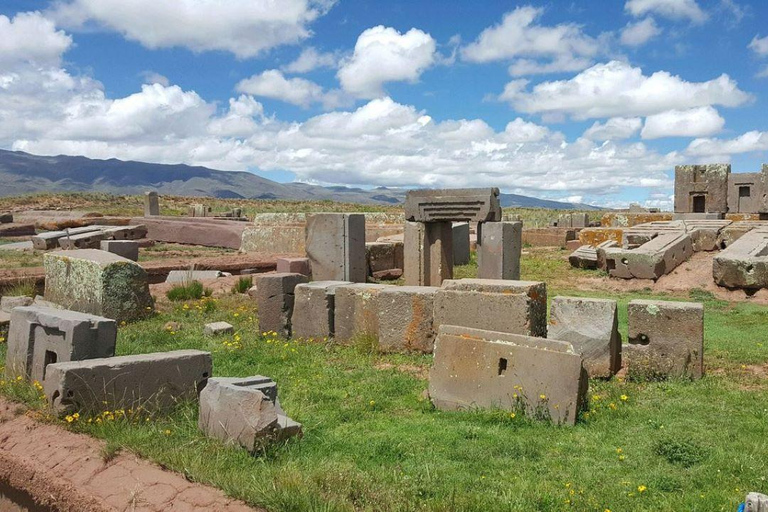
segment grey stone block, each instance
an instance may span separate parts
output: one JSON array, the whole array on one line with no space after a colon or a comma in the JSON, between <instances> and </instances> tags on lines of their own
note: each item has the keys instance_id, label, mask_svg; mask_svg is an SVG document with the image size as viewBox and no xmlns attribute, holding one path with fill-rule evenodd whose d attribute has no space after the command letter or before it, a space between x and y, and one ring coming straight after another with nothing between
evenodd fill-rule
<instances>
[{"instance_id":1,"label":"grey stone block","mask_svg":"<svg viewBox=\"0 0 768 512\"><path fill-rule=\"evenodd\" d=\"M145 192L144 215L145 217L150 216L156 216L160 215L159 202L159 198L157 192L153 191Z\"/></svg>"},{"instance_id":2,"label":"grey stone block","mask_svg":"<svg viewBox=\"0 0 768 512\"><path fill-rule=\"evenodd\" d=\"M33 248L37 250L48 250L59 246L59 240L64 237L69 236L73 236L85 233L90 233L100 231L100 227L96 226L86 226L84 227L72 228L61 231L54 231L46 232L35 235L31 238L33 244Z\"/></svg>"},{"instance_id":3,"label":"grey stone block","mask_svg":"<svg viewBox=\"0 0 768 512\"><path fill-rule=\"evenodd\" d=\"M452 223L452 240L453 262L454 265L467 265L470 261L470 227L469 223L463 222Z\"/></svg>"},{"instance_id":4,"label":"grey stone block","mask_svg":"<svg viewBox=\"0 0 768 512\"><path fill-rule=\"evenodd\" d=\"M575 351L582 355L584 366L591 378L609 378L621 369L621 337L618 331L617 303L613 300L557 296L551 302L547 338L571 343Z\"/></svg>"},{"instance_id":5,"label":"grey stone block","mask_svg":"<svg viewBox=\"0 0 768 512\"><path fill-rule=\"evenodd\" d=\"M379 349L383 352L415 351L425 353L432 353L436 333L433 321L434 299L439 288L427 287L394 286L379 291L376 303L378 311L379 339Z\"/></svg>"},{"instance_id":6,"label":"grey stone block","mask_svg":"<svg viewBox=\"0 0 768 512\"><path fill-rule=\"evenodd\" d=\"M234 327L230 324L226 322L221 321L217 322L209 323L204 326L204 334L210 336L214 336L230 334L234 334Z\"/></svg>"},{"instance_id":7,"label":"grey stone block","mask_svg":"<svg viewBox=\"0 0 768 512\"><path fill-rule=\"evenodd\" d=\"M768 495L763 494L761 493L751 492L746 495L744 512L768 512Z\"/></svg>"},{"instance_id":8,"label":"grey stone block","mask_svg":"<svg viewBox=\"0 0 768 512\"><path fill-rule=\"evenodd\" d=\"M476 222L501 221L501 209L499 201L499 188L477 188L473 189L410 190L407 192L405 206L405 217L407 221L424 222Z\"/></svg>"},{"instance_id":9,"label":"grey stone block","mask_svg":"<svg viewBox=\"0 0 768 512\"><path fill-rule=\"evenodd\" d=\"M671 231L661 234L635 249L608 248L604 251L607 269L610 276L628 279L633 278L654 280L669 273L692 256L693 252L693 243L688 233Z\"/></svg>"},{"instance_id":10,"label":"grey stone block","mask_svg":"<svg viewBox=\"0 0 768 512\"><path fill-rule=\"evenodd\" d=\"M717 254L713 260L713 276L716 283L720 286L729 288L756 289L768 287L768 230L762 229L753 230L745 234L732 243L724 250Z\"/></svg>"},{"instance_id":11,"label":"grey stone block","mask_svg":"<svg viewBox=\"0 0 768 512\"><path fill-rule=\"evenodd\" d=\"M99 231L88 232L59 238L58 242L61 248L66 250L79 249L98 249L102 240L104 240L105 236L103 232Z\"/></svg>"},{"instance_id":12,"label":"grey stone block","mask_svg":"<svg viewBox=\"0 0 768 512\"><path fill-rule=\"evenodd\" d=\"M106 227L102 230L108 240L116 240L120 241L125 240L138 240L146 237L148 232L146 225L131 225L127 226L122 226Z\"/></svg>"},{"instance_id":13,"label":"grey stone block","mask_svg":"<svg viewBox=\"0 0 768 512\"><path fill-rule=\"evenodd\" d=\"M453 261L452 222L433 222L429 223L413 222L406 222L405 227L404 260L404 270L405 284L412 286L439 286L444 280L453 278Z\"/></svg>"},{"instance_id":14,"label":"grey stone block","mask_svg":"<svg viewBox=\"0 0 768 512\"><path fill-rule=\"evenodd\" d=\"M104 251L89 249L44 254L45 278L45 299L63 306L64 308L114 319L118 321L128 321L144 317L153 310L153 300L149 292L147 273L140 265L125 258Z\"/></svg>"},{"instance_id":15,"label":"grey stone block","mask_svg":"<svg viewBox=\"0 0 768 512\"><path fill-rule=\"evenodd\" d=\"M20 376L42 382L46 375L46 369L50 364L58 362L76 361L114 356L117 328L114 320L73 311L54 309L37 306L13 308L8 337L8 350L6 358L6 373L10 376Z\"/></svg>"},{"instance_id":16,"label":"grey stone block","mask_svg":"<svg viewBox=\"0 0 768 512\"><path fill-rule=\"evenodd\" d=\"M518 280L520 276L520 261L522 246L522 222L491 222L479 224L478 263L478 277L484 279L501 279Z\"/></svg>"},{"instance_id":17,"label":"grey stone block","mask_svg":"<svg viewBox=\"0 0 768 512\"><path fill-rule=\"evenodd\" d=\"M442 325L450 325L524 335L546 337L546 322L547 303L545 282L538 282L503 280L463 279L445 281L442 288L436 293L434 316L435 329Z\"/></svg>"},{"instance_id":18,"label":"grey stone block","mask_svg":"<svg viewBox=\"0 0 768 512\"><path fill-rule=\"evenodd\" d=\"M165 281L167 283L188 284L194 281L200 281L216 279L220 277L224 277L226 273L216 270L171 270L169 273Z\"/></svg>"},{"instance_id":19,"label":"grey stone block","mask_svg":"<svg viewBox=\"0 0 768 512\"><path fill-rule=\"evenodd\" d=\"M642 300L632 300L628 305L628 337L629 345L624 346L622 356L630 377L643 379L678 378L686 377L696 379L702 377L704 372L703 343L704 329L703 325L704 309L702 304L698 303Z\"/></svg>"},{"instance_id":20,"label":"grey stone block","mask_svg":"<svg viewBox=\"0 0 768 512\"><path fill-rule=\"evenodd\" d=\"M588 378L582 366L582 359L568 343L519 335L443 325L439 329L434 351L434 361L429 378L429 394L435 406L443 410L486 408L499 408L511 411L524 411L535 418L548 419L555 423L574 424L587 392Z\"/></svg>"},{"instance_id":21,"label":"grey stone block","mask_svg":"<svg viewBox=\"0 0 768 512\"><path fill-rule=\"evenodd\" d=\"M31 297L23 296L3 296L0 300L0 310L4 312L10 313L14 308L20 307L29 306L33 303L33 299Z\"/></svg>"},{"instance_id":22,"label":"grey stone block","mask_svg":"<svg viewBox=\"0 0 768 512\"><path fill-rule=\"evenodd\" d=\"M116 254L132 261L137 261L139 256L139 246L138 242L131 240L102 240L100 243L100 250Z\"/></svg>"},{"instance_id":23,"label":"grey stone block","mask_svg":"<svg viewBox=\"0 0 768 512\"><path fill-rule=\"evenodd\" d=\"M87 414L106 410L143 408L150 411L167 411L183 400L196 399L212 373L212 361L210 353L196 350L179 350L168 352L114 357L81 361L49 364L43 386L45 394L53 410L59 413L70 413L76 411Z\"/></svg>"},{"instance_id":24,"label":"grey stone block","mask_svg":"<svg viewBox=\"0 0 768 512\"><path fill-rule=\"evenodd\" d=\"M306 235L306 252L309 259L314 279L319 280L342 280L365 283L367 276L365 241L365 216L361 214L350 214L320 213L307 216Z\"/></svg>"},{"instance_id":25,"label":"grey stone block","mask_svg":"<svg viewBox=\"0 0 768 512\"><path fill-rule=\"evenodd\" d=\"M257 289L256 296L258 307L259 329L263 331L273 331L283 338L291 338L291 319L294 307L294 291L297 285L308 282L308 277L302 274L292 273L276 273L274 274L262 274L255 277L255 284Z\"/></svg>"},{"instance_id":26,"label":"grey stone block","mask_svg":"<svg viewBox=\"0 0 768 512\"><path fill-rule=\"evenodd\" d=\"M292 334L293 338L314 339L322 339L334 336L335 330L335 291L340 286L353 284L347 281L315 281L304 284L298 284L294 291L294 307L292 319Z\"/></svg>"},{"instance_id":27,"label":"grey stone block","mask_svg":"<svg viewBox=\"0 0 768 512\"><path fill-rule=\"evenodd\" d=\"M336 340L343 343L352 341L359 336L370 336L378 341L379 335L379 329L377 300L379 292L389 287L388 285L370 284L355 284L337 287L335 291L335 318L334 323Z\"/></svg>"},{"instance_id":28,"label":"grey stone block","mask_svg":"<svg viewBox=\"0 0 768 512\"><path fill-rule=\"evenodd\" d=\"M366 242L366 249L369 274L396 269L403 269L404 263L404 244L400 242Z\"/></svg>"},{"instance_id":29,"label":"grey stone block","mask_svg":"<svg viewBox=\"0 0 768 512\"><path fill-rule=\"evenodd\" d=\"M675 213L726 213L728 209L728 183L731 170L730 164L708 164L706 165L683 165L675 167L675 200L674 209Z\"/></svg>"}]
</instances>

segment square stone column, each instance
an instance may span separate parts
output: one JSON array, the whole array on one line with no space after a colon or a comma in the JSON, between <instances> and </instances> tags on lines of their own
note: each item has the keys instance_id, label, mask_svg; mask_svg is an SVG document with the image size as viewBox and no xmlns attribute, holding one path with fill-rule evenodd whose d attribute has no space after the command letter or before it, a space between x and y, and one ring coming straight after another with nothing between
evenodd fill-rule
<instances>
[{"instance_id":1,"label":"square stone column","mask_svg":"<svg viewBox=\"0 0 768 512\"><path fill-rule=\"evenodd\" d=\"M405 222L405 247L404 264L405 284L412 286L440 286L445 279L453 279L453 229L452 222L446 221L444 222Z\"/></svg>"},{"instance_id":2,"label":"square stone column","mask_svg":"<svg viewBox=\"0 0 768 512\"><path fill-rule=\"evenodd\" d=\"M478 224L478 278L485 279L501 279L518 280L520 276L520 262L522 243L522 222L487 222Z\"/></svg>"},{"instance_id":3,"label":"square stone column","mask_svg":"<svg viewBox=\"0 0 768 512\"><path fill-rule=\"evenodd\" d=\"M145 192L144 216L156 216L160 215L158 194L155 191Z\"/></svg>"},{"instance_id":4,"label":"square stone column","mask_svg":"<svg viewBox=\"0 0 768 512\"><path fill-rule=\"evenodd\" d=\"M313 279L320 281L325 280L339 280L363 283L367 280L367 268L365 238L365 216L361 214L320 213L307 216L306 235L306 252L310 262Z\"/></svg>"}]
</instances>

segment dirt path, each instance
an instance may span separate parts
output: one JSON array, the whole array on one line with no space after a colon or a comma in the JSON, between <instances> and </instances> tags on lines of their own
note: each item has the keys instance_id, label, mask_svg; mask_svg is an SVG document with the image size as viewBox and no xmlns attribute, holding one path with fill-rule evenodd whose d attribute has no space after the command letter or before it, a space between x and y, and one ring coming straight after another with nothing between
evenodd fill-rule
<instances>
[{"instance_id":1,"label":"dirt path","mask_svg":"<svg viewBox=\"0 0 768 512\"><path fill-rule=\"evenodd\" d=\"M87 435L72 433L59 426L37 422L25 414L18 404L0 398L0 482L29 494L40 504L66 512L136 511L157 512L201 512L205 511L250 512L256 510L239 501L228 498L218 489L187 481L182 475L170 472L133 455L122 453L105 463L102 454L104 443Z\"/></svg>"}]
</instances>

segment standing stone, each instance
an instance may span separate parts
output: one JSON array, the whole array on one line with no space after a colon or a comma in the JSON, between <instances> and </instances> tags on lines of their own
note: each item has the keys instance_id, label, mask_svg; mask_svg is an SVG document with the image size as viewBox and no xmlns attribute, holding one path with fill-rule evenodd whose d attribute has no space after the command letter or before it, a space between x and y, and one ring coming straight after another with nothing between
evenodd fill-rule
<instances>
[{"instance_id":1,"label":"standing stone","mask_svg":"<svg viewBox=\"0 0 768 512\"><path fill-rule=\"evenodd\" d=\"M453 275L453 259L452 222L432 222L428 223L414 222L405 222L404 267L405 284L412 286L440 286L445 279L451 279Z\"/></svg>"},{"instance_id":2,"label":"standing stone","mask_svg":"<svg viewBox=\"0 0 768 512\"><path fill-rule=\"evenodd\" d=\"M501 279L518 280L520 276L520 262L522 246L522 222L498 222L480 223L479 228L478 261L478 278L489 279Z\"/></svg>"},{"instance_id":3,"label":"standing stone","mask_svg":"<svg viewBox=\"0 0 768 512\"><path fill-rule=\"evenodd\" d=\"M315 281L304 284L298 284L295 289L294 308L292 319L292 334L294 338L313 339L323 339L334 336L335 330L335 294L337 287L353 283L346 281Z\"/></svg>"},{"instance_id":4,"label":"standing stone","mask_svg":"<svg viewBox=\"0 0 768 512\"><path fill-rule=\"evenodd\" d=\"M545 337L547 328L546 323L547 304L545 283L508 280L462 279L445 281L442 288L436 293L434 316L435 329L442 325L450 325L532 336Z\"/></svg>"},{"instance_id":5,"label":"standing stone","mask_svg":"<svg viewBox=\"0 0 768 512\"><path fill-rule=\"evenodd\" d=\"M500 408L504 410L522 412L537 419L548 419L555 423L574 425L588 388L588 377L582 366L581 356L576 354L569 343L527 336L450 326L440 326L435 344L433 365L429 377L429 395L436 408L446 410L486 408Z\"/></svg>"},{"instance_id":6,"label":"standing stone","mask_svg":"<svg viewBox=\"0 0 768 512\"><path fill-rule=\"evenodd\" d=\"M731 164L708 164L706 165L681 165L675 167L675 188L674 209L675 213L728 213L728 183L731 170Z\"/></svg>"},{"instance_id":7,"label":"standing stone","mask_svg":"<svg viewBox=\"0 0 768 512\"><path fill-rule=\"evenodd\" d=\"M314 279L319 280L343 280L364 283L367 277L366 252L365 245L365 216L361 214L350 214L320 213L307 216L306 237L306 249Z\"/></svg>"},{"instance_id":8,"label":"standing stone","mask_svg":"<svg viewBox=\"0 0 768 512\"><path fill-rule=\"evenodd\" d=\"M701 303L640 300L631 300L628 306L628 337L629 345L624 347L623 357L630 377L645 379L653 379L670 377L675 378L686 377L696 379L702 377L704 372L703 355L703 345L704 329L703 323L704 309Z\"/></svg>"},{"instance_id":9,"label":"standing stone","mask_svg":"<svg viewBox=\"0 0 768 512\"><path fill-rule=\"evenodd\" d=\"M44 255L45 278L45 299L60 305L67 309L114 319L119 322L142 318L153 310L153 301L149 292L147 274L144 269L135 262L108 252L91 249L84 249L57 253L49 253Z\"/></svg>"},{"instance_id":10,"label":"standing stone","mask_svg":"<svg viewBox=\"0 0 768 512\"><path fill-rule=\"evenodd\" d=\"M145 217L150 216L160 216L159 199L157 192L153 191L145 192L144 215Z\"/></svg>"},{"instance_id":11,"label":"standing stone","mask_svg":"<svg viewBox=\"0 0 768 512\"><path fill-rule=\"evenodd\" d=\"M390 287L386 285L372 284L353 284L351 285L337 287L335 293L335 339L340 342L349 342L361 337L369 337L378 341L379 335L379 328L377 304L378 295L383 290Z\"/></svg>"},{"instance_id":12,"label":"standing stone","mask_svg":"<svg viewBox=\"0 0 768 512\"><path fill-rule=\"evenodd\" d=\"M302 274L292 273L275 273L255 276L255 285L257 289L256 297L258 306L259 327L261 331L274 331L282 338L286 339L291 337L291 319L294 307L294 290L297 285L308 282L308 277Z\"/></svg>"},{"instance_id":13,"label":"standing stone","mask_svg":"<svg viewBox=\"0 0 768 512\"><path fill-rule=\"evenodd\" d=\"M620 370L621 364L621 337L618 331L617 303L613 300L572 297L555 297L551 304L547 338L571 343L575 351L582 355L585 368L591 378L609 378Z\"/></svg>"},{"instance_id":14,"label":"standing stone","mask_svg":"<svg viewBox=\"0 0 768 512\"><path fill-rule=\"evenodd\" d=\"M147 411L165 411L171 409L184 400L196 400L212 373L212 359L210 353L197 350L180 350L176 351L94 359L84 361L55 363L48 366L43 387L50 406L59 414L77 412L88 414L111 410L136 408L140 406Z\"/></svg>"},{"instance_id":15,"label":"standing stone","mask_svg":"<svg viewBox=\"0 0 768 512\"><path fill-rule=\"evenodd\" d=\"M12 312L8 338L8 351L6 359L6 373L9 377L20 376L42 382L45 378L47 365L58 362L77 361L96 358L110 357L114 355L117 331L116 322L110 319L71 311L36 306L16 307Z\"/></svg>"},{"instance_id":16,"label":"standing stone","mask_svg":"<svg viewBox=\"0 0 768 512\"><path fill-rule=\"evenodd\" d=\"M137 261L139 256L139 243L133 240L102 240L100 243L100 249L103 251L109 252L133 261Z\"/></svg>"},{"instance_id":17,"label":"standing stone","mask_svg":"<svg viewBox=\"0 0 768 512\"><path fill-rule=\"evenodd\" d=\"M470 261L470 224L464 222L458 223L454 222L452 225L452 240L453 262L454 265L467 265Z\"/></svg>"},{"instance_id":18,"label":"standing stone","mask_svg":"<svg viewBox=\"0 0 768 512\"><path fill-rule=\"evenodd\" d=\"M436 333L433 324L434 297L439 288L429 287L393 286L379 291L377 301L379 332L379 349L383 352L415 351L425 353L432 353Z\"/></svg>"}]
</instances>

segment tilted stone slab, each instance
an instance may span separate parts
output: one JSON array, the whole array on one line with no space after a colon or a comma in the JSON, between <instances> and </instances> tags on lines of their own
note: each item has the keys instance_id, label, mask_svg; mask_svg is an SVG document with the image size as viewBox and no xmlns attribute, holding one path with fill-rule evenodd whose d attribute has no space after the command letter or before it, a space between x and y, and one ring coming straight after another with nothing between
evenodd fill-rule
<instances>
[{"instance_id":1,"label":"tilted stone slab","mask_svg":"<svg viewBox=\"0 0 768 512\"><path fill-rule=\"evenodd\" d=\"M717 254L713 260L713 276L716 283L720 286L729 288L750 289L768 288L768 229L762 228L750 231L731 244L724 250Z\"/></svg>"},{"instance_id":2,"label":"tilted stone slab","mask_svg":"<svg viewBox=\"0 0 768 512\"><path fill-rule=\"evenodd\" d=\"M477 250L478 264L478 278L487 279L501 279L518 280L520 276L520 261L521 257L523 222L491 222L481 224L478 229L480 237Z\"/></svg>"},{"instance_id":3,"label":"tilted stone slab","mask_svg":"<svg viewBox=\"0 0 768 512\"><path fill-rule=\"evenodd\" d=\"M405 207L405 217L407 221L424 222L476 222L501 221L502 212L499 201L499 188L479 188L469 189L411 190L407 192Z\"/></svg>"},{"instance_id":4,"label":"tilted stone slab","mask_svg":"<svg viewBox=\"0 0 768 512\"><path fill-rule=\"evenodd\" d=\"M6 358L6 373L10 376L20 376L42 382L46 375L46 368L53 363L110 357L114 355L117 335L117 326L114 320L73 311L55 309L38 306L13 308L8 338L8 350Z\"/></svg>"},{"instance_id":5,"label":"tilted stone slab","mask_svg":"<svg viewBox=\"0 0 768 512\"><path fill-rule=\"evenodd\" d=\"M353 284L347 281L315 281L304 284L298 284L294 291L294 307L292 319L292 334L293 338L314 339L323 339L334 336L335 328L335 291L340 286Z\"/></svg>"},{"instance_id":6,"label":"tilted stone slab","mask_svg":"<svg viewBox=\"0 0 768 512\"><path fill-rule=\"evenodd\" d=\"M517 334L546 337L547 310L546 285L542 282L537 282L506 280L462 279L445 281L442 288L436 293L434 317L435 329L442 325L454 325Z\"/></svg>"},{"instance_id":7,"label":"tilted stone slab","mask_svg":"<svg viewBox=\"0 0 768 512\"><path fill-rule=\"evenodd\" d=\"M627 279L635 278L642 279L656 279L672 271L678 266L689 259L693 253L693 245L689 233L671 232L661 234L636 249L609 248L604 251L607 269L611 276Z\"/></svg>"},{"instance_id":8,"label":"tilted stone slab","mask_svg":"<svg viewBox=\"0 0 768 512\"><path fill-rule=\"evenodd\" d=\"M319 280L343 280L364 283L367 277L367 270L365 240L365 217L361 214L318 213L307 216L306 239L306 252L309 259L314 279Z\"/></svg>"},{"instance_id":9,"label":"tilted stone slab","mask_svg":"<svg viewBox=\"0 0 768 512\"><path fill-rule=\"evenodd\" d=\"M510 411L524 411L533 417L548 418L555 423L574 424L587 392L588 378L583 368L581 356L575 352L569 343L519 335L444 325L439 328L434 351L434 361L429 378L429 392L431 400L437 408L445 410L487 408L499 408Z\"/></svg>"},{"instance_id":10,"label":"tilted stone slab","mask_svg":"<svg viewBox=\"0 0 768 512\"><path fill-rule=\"evenodd\" d=\"M701 378L704 372L703 350L704 329L703 322L704 312L703 305L699 303L643 300L632 300L628 305L628 337L629 345L623 347L622 357L630 377L643 379L672 378L688 377L695 379Z\"/></svg>"},{"instance_id":11,"label":"tilted stone slab","mask_svg":"<svg viewBox=\"0 0 768 512\"><path fill-rule=\"evenodd\" d=\"M297 285L308 282L308 277L302 274L294 273L275 273L273 274L264 274L256 276L254 283L257 289L256 296L258 308L259 327L260 331L272 331L282 338L291 338L291 319L294 307L294 291Z\"/></svg>"},{"instance_id":12,"label":"tilted stone slab","mask_svg":"<svg viewBox=\"0 0 768 512\"><path fill-rule=\"evenodd\" d=\"M82 249L63 252L44 254L44 265L46 274L45 287L45 299L63 306L64 308L114 319L119 322L142 318L153 310L153 301L149 292L147 274L143 268L134 262L111 253L92 249Z\"/></svg>"},{"instance_id":13,"label":"tilted stone slab","mask_svg":"<svg viewBox=\"0 0 768 512\"><path fill-rule=\"evenodd\" d=\"M335 318L334 323L336 340L343 343L352 341L359 337L369 337L378 340L379 334L378 309L377 303L378 295L381 291L390 287L389 285L367 284L363 283L337 287L335 291Z\"/></svg>"},{"instance_id":14,"label":"tilted stone slab","mask_svg":"<svg viewBox=\"0 0 768 512\"><path fill-rule=\"evenodd\" d=\"M69 413L73 412L92 413L106 410L143 408L152 411L168 411L182 400L195 400L212 373L212 361L210 353L196 350L180 350L176 351L96 359L84 361L49 364L43 387L51 407L58 413Z\"/></svg>"},{"instance_id":15,"label":"tilted stone slab","mask_svg":"<svg viewBox=\"0 0 768 512\"><path fill-rule=\"evenodd\" d=\"M551 302L547 338L569 342L577 353L582 354L584 366L591 378L609 378L621 369L621 337L618 331L618 323L617 304L615 300L557 296Z\"/></svg>"},{"instance_id":16,"label":"tilted stone slab","mask_svg":"<svg viewBox=\"0 0 768 512\"><path fill-rule=\"evenodd\" d=\"M379 340L379 349L383 352L392 352L413 351L425 353L432 353L436 333L433 320L434 301L435 295L439 288L431 287L393 286L379 291L376 303L378 310Z\"/></svg>"}]
</instances>

